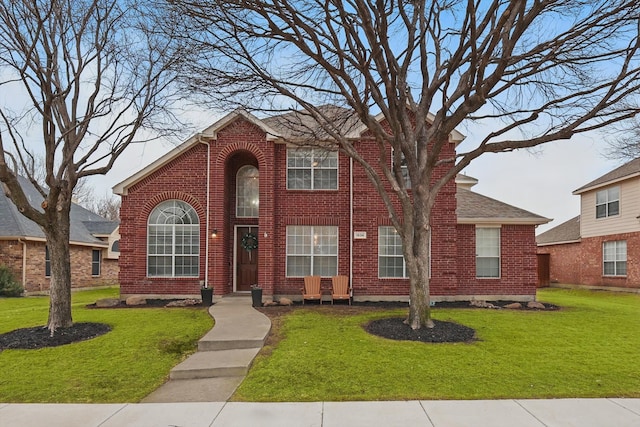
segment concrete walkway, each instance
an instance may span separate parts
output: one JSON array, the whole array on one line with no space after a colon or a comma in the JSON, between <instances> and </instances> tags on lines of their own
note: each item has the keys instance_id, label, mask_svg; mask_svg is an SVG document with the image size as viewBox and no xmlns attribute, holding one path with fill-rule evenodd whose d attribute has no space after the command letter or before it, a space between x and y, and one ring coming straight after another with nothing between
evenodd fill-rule
<instances>
[{"instance_id":1,"label":"concrete walkway","mask_svg":"<svg viewBox=\"0 0 640 427\"><path fill-rule=\"evenodd\" d=\"M169 381L144 399L142 403L197 402L220 402L228 400L246 375L253 360L262 347L270 330L271 324L266 316L252 308L250 296L228 296L218 300L209 310L215 321L214 327L198 343L198 351L171 370Z\"/></svg>"},{"instance_id":2,"label":"concrete walkway","mask_svg":"<svg viewBox=\"0 0 640 427\"><path fill-rule=\"evenodd\" d=\"M123 426L146 427L178 426L201 427L299 427L377 427L410 426L443 427L640 427L640 399L558 399L554 400L439 401L351 402L267 403L214 402L200 403L96 404L0 404L0 426L39 427L118 427Z\"/></svg>"}]
</instances>

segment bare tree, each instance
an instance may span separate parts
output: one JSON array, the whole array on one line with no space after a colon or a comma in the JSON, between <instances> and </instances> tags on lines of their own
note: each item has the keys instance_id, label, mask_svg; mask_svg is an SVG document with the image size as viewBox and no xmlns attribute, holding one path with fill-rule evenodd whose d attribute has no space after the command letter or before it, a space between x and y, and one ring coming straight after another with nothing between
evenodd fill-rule
<instances>
[{"instance_id":1,"label":"bare tree","mask_svg":"<svg viewBox=\"0 0 640 427\"><path fill-rule=\"evenodd\" d=\"M105 193L102 197L97 197L92 193L86 196L83 200L79 201L80 204L91 211L111 221L119 221L120 215L121 199L109 193Z\"/></svg>"},{"instance_id":2,"label":"bare tree","mask_svg":"<svg viewBox=\"0 0 640 427\"><path fill-rule=\"evenodd\" d=\"M640 158L640 120L637 116L632 122L623 126L617 126L608 133L608 149L605 155L609 158L619 160L623 160L627 161L633 159Z\"/></svg>"},{"instance_id":3,"label":"bare tree","mask_svg":"<svg viewBox=\"0 0 640 427\"><path fill-rule=\"evenodd\" d=\"M47 327L52 331L72 325L70 296L71 280L69 249L69 214L73 191L84 177L106 173L127 147L132 143L172 133L173 116L169 107L176 97L170 91L175 74L171 70L181 51L171 39L155 31L159 24L151 20L160 10L152 3L121 0L12 0L1 2L0 11L0 89L6 93L18 94L0 106L0 179L8 195L24 215L39 225L45 233L51 256L50 310ZM37 206L31 205L16 177L17 163L43 198ZM39 155L44 157L44 175L41 180L32 166ZM39 127L38 137L31 139L32 132Z\"/></svg>"},{"instance_id":4,"label":"bare tree","mask_svg":"<svg viewBox=\"0 0 640 427\"><path fill-rule=\"evenodd\" d=\"M46 188L46 172L45 161L42 156L27 156L27 163L17 163L17 173L25 177L29 177L37 182L42 188ZM86 179L79 179L74 188L73 189L73 199L77 202L82 205L93 202L93 190Z\"/></svg>"},{"instance_id":5,"label":"bare tree","mask_svg":"<svg viewBox=\"0 0 640 427\"><path fill-rule=\"evenodd\" d=\"M323 145L329 141L360 164L380 194L403 241L404 255L410 278L410 310L408 321L412 328L431 327L428 254L431 212L437 193L469 163L485 152L502 152L531 147L598 129L638 114L638 22L640 18L636 0L327 0L206 1L174 0L170 3L184 16L188 36L202 56L194 59L188 83L191 89L219 100L230 100L253 111L285 110L291 105L313 118L324 134ZM320 107L329 103L346 109L370 130L381 154L377 165L366 161L344 128L344 122ZM445 155L444 147L455 128L470 129L473 147L456 155ZM410 179L410 190L403 177L403 161ZM300 138L299 144L312 144L312 138Z\"/></svg>"}]
</instances>

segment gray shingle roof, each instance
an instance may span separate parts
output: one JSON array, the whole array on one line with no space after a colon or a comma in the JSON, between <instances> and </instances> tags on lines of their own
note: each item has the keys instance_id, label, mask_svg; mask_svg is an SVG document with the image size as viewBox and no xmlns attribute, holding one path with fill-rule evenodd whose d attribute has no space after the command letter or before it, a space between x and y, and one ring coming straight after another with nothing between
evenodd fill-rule
<instances>
[{"instance_id":1,"label":"gray shingle roof","mask_svg":"<svg viewBox=\"0 0 640 427\"><path fill-rule=\"evenodd\" d=\"M640 158L637 158L617 168L598 178L579 188L572 193L574 194L578 194L588 189L606 184L606 183L619 180L623 178L629 177L640 174Z\"/></svg>"},{"instance_id":2,"label":"gray shingle roof","mask_svg":"<svg viewBox=\"0 0 640 427\"><path fill-rule=\"evenodd\" d=\"M522 209L513 206L463 188L459 187L457 191L457 212L458 222L481 222L481 221L519 224L543 224L549 222L549 219Z\"/></svg>"},{"instance_id":3,"label":"gray shingle roof","mask_svg":"<svg viewBox=\"0 0 640 427\"><path fill-rule=\"evenodd\" d=\"M294 111L262 119L262 121L275 130L279 132L280 136L287 140L310 140L322 144L325 140L330 139L328 134L321 128L316 120L308 113L304 111ZM362 126L360 121L352 110L332 105L318 106L318 110L338 129L343 133L348 134Z\"/></svg>"},{"instance_id":4,"label":"gray shingle roof","mask_svg":"<svg viewBox=\"0 0 640 427\"><path fill-rule=\"evenodd\" d=\"M537 236L536 241L538 245L542 245L563 243L576 242L580 240L580 217L579 215Z\"/></svg>"},{"instance_id":5,"label":"gray shingle roof","mask_svg":"<svg viewBox=\"0 0 640 427\"><path fill-rule=\"evenodd\" d=\"M107 244L94 236L109 234L119 225L118 221L110 221L74 203L71 207L70 218L70 238L72 242L104 245ZM44 239L45 235L37 224L21 214L13 203L6 195L4 191L0 191L0 237L8 238ZM19 176L19 181L24 190L26 195L32 206L41 211L40 204L43 198L40 194L27 179Z\"/></svg>"}]
</instances>

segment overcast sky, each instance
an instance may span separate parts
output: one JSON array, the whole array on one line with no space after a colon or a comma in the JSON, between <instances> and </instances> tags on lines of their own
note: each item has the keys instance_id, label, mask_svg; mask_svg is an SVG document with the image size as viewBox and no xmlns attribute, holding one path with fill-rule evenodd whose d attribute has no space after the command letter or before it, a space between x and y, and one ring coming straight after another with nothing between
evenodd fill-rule
<instances>
[{"instance_id":1,"label":"overcast sky","mask_svg":"<svg viewBox=\"0 0 640 427\"><path fill-rule=\"evenodd\" d=\"M553 142L540 147L534 152L523 150L509 153L493 154L484 154L464 170L466 174L479 180L473 191L546 217L554 221L538 227L537 234L557 225L579 214L579 196L571 195L574 190L620 165L620 161L609 160L604 155L608 146L595 134L592 138L581 136L568 141ZM94 178L91 182L99 194L111 193L111 187L148 165L175 146L168 143L155 142L142 145L130 147L123 157L119 159L110 173L104 178ZM220 116L199 119L200 130L214 123ZM465 142L458 149L464 150Z\"/></svg>"}]
</instances>

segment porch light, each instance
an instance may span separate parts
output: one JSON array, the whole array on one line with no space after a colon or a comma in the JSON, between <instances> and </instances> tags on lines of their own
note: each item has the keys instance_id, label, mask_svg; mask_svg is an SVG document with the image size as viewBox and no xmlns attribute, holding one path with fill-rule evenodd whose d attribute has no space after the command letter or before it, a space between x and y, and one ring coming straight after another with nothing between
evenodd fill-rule
<instances>
[{"instance_id":1,"label":"porch light","mask_svg":"<svg viewBox=\"0 0 640 427\"><path fill-rule=\"evenodd\" d=\"M213 229L212 234L211 232L211 237L214 238L216 238L218 234L218 230L217 229Z\"/></svg>"}]
</instances>

